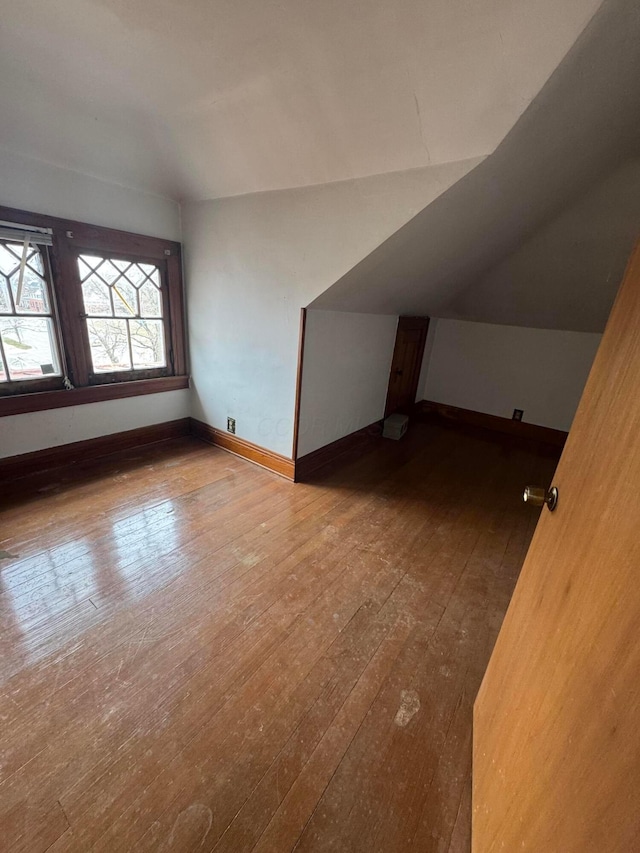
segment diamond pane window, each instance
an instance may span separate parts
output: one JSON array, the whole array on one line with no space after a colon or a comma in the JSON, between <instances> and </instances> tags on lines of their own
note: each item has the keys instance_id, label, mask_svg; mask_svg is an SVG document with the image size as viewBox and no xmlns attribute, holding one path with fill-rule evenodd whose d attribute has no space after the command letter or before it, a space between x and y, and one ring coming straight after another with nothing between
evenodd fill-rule
<instances>
[{"instance_id":1,"label":"diamond pane window","mask_svg":"<svg viewBox=\"0 0 640 853\"><path fill-rule=\"evenodd\" d=\"M41 247L6 239L0 239L0 383L19 382L61 376L61 367L52 311L50 294Z\"/></svg>"},{"instance_id":2,"label":"diamond pane window","mask_svg":"<svg viewBox=\"0 0 640 853\"><path fill-rule=\"evenodd\" d=\"M166 355L160 270L156 265L90 255L79 255L78 262L94 373L105 373L162 368L166 366Z\"/></svg>"},{"instance_id":3,"label":"diamond pane window","mask_svg":"<svg viewBox=\"0 0 640 853\"><path fill-rule=\"evenodd\" d=\"M188 386L181 265L181 247L178 242L0 206L0 417L90 402L159 393Z\"/></svg>"}]
</instances>

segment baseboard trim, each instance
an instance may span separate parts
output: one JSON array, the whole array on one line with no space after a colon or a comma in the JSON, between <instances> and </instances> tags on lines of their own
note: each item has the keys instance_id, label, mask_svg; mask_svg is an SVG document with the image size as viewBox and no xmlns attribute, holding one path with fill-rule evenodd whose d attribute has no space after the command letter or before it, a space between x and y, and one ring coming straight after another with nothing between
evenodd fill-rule
<instances>
[{"instance_id":1,"label":"baseboard trim","mask_svg":"<svg viewBox=\"0 0 640 853\"><path fill-rule=\"evenodd\" d=\"M189 417L171 421L107 435L0 459L0 480L4 481L11 480L61 467L65 467L87 459L95 459L120 451L157 443L188 435L190 431Z\"/></svg>"},{"instance_id":2,"label":"baseboard trim","mask_svg":"<svg viewBox=\"0 0 640 853\"><path fill-rule=\"evenodd\" d=\"M458 422L522 438L541 442L562 448L565 443L568 433L563 431L521 421L515 421L510 419L431 401L421 401L415 405L419 414L426 415L434 415L445 420Z\"/></svg>"},{"instance_id":3,"label":"baseboard trim","mask_svg":"<svg viewBox=\"0 0 640 853\"><path fill-rule=\"evenodd\" d=\"M371 445L381 434L381 421L377 421L312 452L294 460L213 427L193 418L180 419L0 459L0 481L8 481L66 466L91 458L95 459L115 453L190 435L250 461L291 481L303 481L321 468L356 450L361 451ZM563 448L567 436L567 432L429 401L422 401L415 406L415 414L435 416L446 420L482 428Z\"/></svg>"},{"instance_id":4,"label":"baseboard trim","mask_svg":"<svg viewBox=\"0 0 640 853\"><path fill-rule=\"evenodd\" d=\"M346 454L358 450L362 451L372 444L373 440L378 439L381 435L381 419L361 429L347 435L335 441L297 459L295 466L295 481L302 481L321 468L335 461Z\"/></svg>"},{"instance_id":5,"label":"baseboard trim","mask_svg":"<svg viewBox=\"0 0 640 853\"><path fill-rule=\"evenodd\" d=\"M197 438L252 462L292 481L295 481L295 465L294 460L213 427L191 417L190 422L190 430L192 435Z\"/></svg>"}]
</instances>

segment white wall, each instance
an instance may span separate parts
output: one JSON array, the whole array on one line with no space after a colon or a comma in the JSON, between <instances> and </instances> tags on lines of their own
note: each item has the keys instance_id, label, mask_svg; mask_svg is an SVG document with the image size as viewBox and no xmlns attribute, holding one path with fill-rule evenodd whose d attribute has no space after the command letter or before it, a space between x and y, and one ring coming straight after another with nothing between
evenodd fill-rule
<instances>
[{"instance_id":1,"label":"white wall","mask_svg":"<svg viewBox=\"0 0 640 853\"><path fill-rule=\"evenodd\" d=\"M256 194L185 205L183 212L186 274L193 385L192 416L223 430L228 416L235 417L237 436L291 457L300 310L304 306L475 164L468 162L294 190Z\"/></svg>"},{"instance_id":2,"label":"white wall","mask_svg":"<svg viewBox=\"0 0 640 853\"><path fill-rule=\"evenodd\" d=\"M601 334L538 329L439 319L431 324L432 346L421 398L511 419L513 408L523 409L526 422L562 430L569 430L601 338Z\"/></svg>"},{"instance_id":3,"label":"white wall","mask_svg":"<svg viewBox=\"0 0 640 853\"><path fill-rule=\"evenodd\" d=\"M84 174L10 152L0 146L0 205L18 208L40 213L177 241L181 240L180 206L175 201L152 193L109 182Z\"/></svg>"},{"instance_id":4,"label":"white wall","mask_svg":"<svg viewBox=\"0 0 640 853\"><path fill-rule=\"evenodd\" d=\"M181 240L180 209L175 202L149 193L113 184L43 162L27 159L0 148L0 204L7 206L175 240ZM189 416L189 390L177 391L0 418L0 458Z\"/></svg>"},{"instance_id":5,"label":"white wall","mask_svg":"<svg viewBox=\"0 0 640 853\"><path fill-rule=\"evenodd\" d=\"M150 425L179 419L188 416L188 390L178 390L163 393L88 404L81 406L72 406L40 412L5 417L0 419L0 458L6 457L66 444L71 442L112 434Z\"/></svg>"},{"instance_id":6,"label":"white wall","mask_svg":"<svg viewBox=\"0 0 640 853\"><path fill-rule=\"evenodd\" d=\"M309 310L307 314L302 382L298 455L300 457L383 418L398 317L392 316Z\"/></svg>"}]
</instances>

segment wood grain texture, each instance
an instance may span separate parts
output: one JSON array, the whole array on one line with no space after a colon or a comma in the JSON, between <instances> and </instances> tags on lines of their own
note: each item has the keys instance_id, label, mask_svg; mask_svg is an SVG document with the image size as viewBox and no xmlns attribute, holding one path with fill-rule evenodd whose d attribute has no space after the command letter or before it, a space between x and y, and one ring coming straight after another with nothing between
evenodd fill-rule
<instances>
[{"instance_id":1,"label":"wood grain texture","mask_svg":"<svg viewBox=\"0 0 640 853\"><path fill-rule=\"evenodd\" d=\"M557 851L563 853L623 853L640 849L640 643L640 589L637 582L640 559L640 393L640 246L635 252L608 323L553 482L559 489L559 504L555 513L543 512L474 709L474 851Z\"/></svg>"},{"instance_id":2,"label":"wood grain texture","mask_svg":"<svg viewBox=\"0 0 640 853\"><path fill-rule=\"evenodd\" d=\"M6 458L0 459L0 481L7 489L12 481L18 478L63 467L70 468L79 461L95 459L120 451L168 440L190 434L190 425L188 417L174 421L162 423L49 448Z\"/></svg>"},{"instance_id":3,"label":"wood grain texture","mask_svg":"<svg viewBox=\"0 0 640 853\"><path fill-rule=\"evenodd\" d=\"M555 462L526 449L514 448L488 434L465 435L431 424L413 426L403 442L382 442L342 466L327 468L309 484L294 484L190 437L71 466L2 491L0 586L0 836L3 850L33 853L244 851L453 851L468 850L470 827L471 707L536 519L519 500L523 482L548 479Z\"/></svg>"},{"instance_id":4,"label":"wood grain texture","mask_svg":"<svg viewBox=\"0 0 640 853\"><path fill-rule=\"evenodd\" d=\"M196 419L191 418L191 433L201 440L207 442L237 455L290 480L295 480L295 465L294 460L283 456L277 453L231 434L215 428Z\"/></svg>"},{"instance_id":5,"label":"wood grain texture","mask_svg":"<svg viewBox=\"0 0 640 853\"><path fill-rule=\"evenodd\" d=\"M8 207L0 205L0 219L16 223L40 226L53 229L54 233L62 234L71 231L79 245L91 249L103 249L107 251L121 251L145 255L151 259L162 260L166 257L165 250L179 255L180 243L162 238L152 237L86 223Z\"/></svg>"},{"instance_id":6,"label":"wood grain texture","mask_svg":"<svg viewBox=\"0 0 640 853\"><path fill-rule=\"evenodd\" d=\"M566 442L567 436L566 432L547 427L497 416L431 401L422 401L416 404L416 415L421 416L435 416L447 421L451 421L491 430L515 437L548 443L556 447L562 448Z\"/></svg>"},{"instance_id":7,"label":"wood grain texture","mask_svg":"<svg viewBox=\"0 0 640 853\"><path fill-rule=\"evenodd\" d=\"M396 412L410 413L415 402L429 324L429 317L413 317L399 316L389 380L385 409L385 417Z\"/></svg>"}]
</instances>

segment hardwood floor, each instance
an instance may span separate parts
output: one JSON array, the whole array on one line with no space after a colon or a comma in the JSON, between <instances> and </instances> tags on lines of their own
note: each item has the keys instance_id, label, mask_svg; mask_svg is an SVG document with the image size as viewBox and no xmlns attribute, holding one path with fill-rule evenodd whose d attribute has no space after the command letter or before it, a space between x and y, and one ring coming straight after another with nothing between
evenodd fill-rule
<instances>
[{"instance_id":1,"label":"hardwood floor","mask_svg":"<svg viewBox=\"0 0 640 853\"><path fill-rule=\"evenodd\" d=\"M381 440L370 453L317 474L312 482L295 485L220 450L186 438L75 467L52 482L52 475L4 485L0 550L1 676L0 849L10 851L234 851L448 851L461 853L470 847L471 708L538 516L519 501L523 484L550 482L556 458L503 437L420 423L399 443Z\"/></svg>"}]
</instances>

